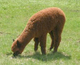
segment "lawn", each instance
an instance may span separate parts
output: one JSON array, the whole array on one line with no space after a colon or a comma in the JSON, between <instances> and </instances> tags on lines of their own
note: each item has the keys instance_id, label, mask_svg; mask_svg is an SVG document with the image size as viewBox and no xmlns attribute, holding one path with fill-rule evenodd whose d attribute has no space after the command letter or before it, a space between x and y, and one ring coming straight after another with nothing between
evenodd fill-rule
<instances>
[{"instance_id":1,"label":"lawn","mask_svg":"<svg viewBox=\"0 0 80 65\"><path fill-rule=\"evenodd\" d=\"M79 65L80 63L80 0L0 0L0 65ZM45 8L49 8L47 7L57 7L61 8L64 12L66 16L66 21L62 35L62 40L57 53L53 54L51 50L50 52L49 49L51 41L49 34L47 36L47 54L45 55L41 55L40 46L36 54L34 51L34 42L33 40L31 41L30 42L26 47L23 53L17 57L15 58L12 57L12 55L11 46L13 41L12 40L17 38L21 33L25 27L27 23L27 22L31 16L40 10L41 10Z\"/></svg>"}]
</instances>

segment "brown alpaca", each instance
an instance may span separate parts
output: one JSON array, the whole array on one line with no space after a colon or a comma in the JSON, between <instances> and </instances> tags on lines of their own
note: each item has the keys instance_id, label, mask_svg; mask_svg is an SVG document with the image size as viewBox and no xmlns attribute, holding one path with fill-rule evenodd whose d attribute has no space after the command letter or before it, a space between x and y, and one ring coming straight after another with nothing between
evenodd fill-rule
<instances>
[{"instance_id":1,"label":"brown alpaca","mask_svg":"<svg viewBox=\"0 0 80 65\"><path fill-rule=\"evenodd\" d=\"M14 55L17 55L22 53L26 45L30 42L33 37L35 42L34 48L35 46L34 50L37 51L38 47L38 43L40 42L41 50L42 54L46 54L46 37L47 33L49 33L51 37L52 40L50 50L53 48L54 45L54 52L57 52L57 50L61 40L61 34L64 26L65 20L65 15L61 9L54 7L50 7L52 8L48 8L40 11L32 16L29 20L26 27L25 28L22 33L13 43L11 48L14 53Z\"/></svg>"}]
</instances>

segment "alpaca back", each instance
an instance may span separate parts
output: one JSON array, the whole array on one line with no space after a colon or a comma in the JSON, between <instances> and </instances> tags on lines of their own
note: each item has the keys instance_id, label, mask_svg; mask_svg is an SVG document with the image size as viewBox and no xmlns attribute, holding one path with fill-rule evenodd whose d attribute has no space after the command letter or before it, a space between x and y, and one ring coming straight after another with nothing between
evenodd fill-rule
<instances>
[{"instance_id":1,"label":"alpaca back","mask_svg":"<svg viewBox=\"0 0 80 65\"><path fill-rule=\"evenodd\" d=\"M34 36L37 37L43 34L44 33L48 33L56 27L58 23L59 24L60 23L64 25L65 21L65 16L62 10L58 8L54 7L50 7L52 8L48 8L40 11L33 15L29 20L26 28L29 30L34 31Z\"/></svg>"}]
</instances>

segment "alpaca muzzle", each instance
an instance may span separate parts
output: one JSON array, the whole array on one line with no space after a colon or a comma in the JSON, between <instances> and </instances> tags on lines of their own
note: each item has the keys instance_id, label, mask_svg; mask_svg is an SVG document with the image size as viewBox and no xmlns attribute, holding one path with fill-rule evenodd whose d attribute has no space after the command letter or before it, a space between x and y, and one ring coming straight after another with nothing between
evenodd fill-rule
<instances>
[{"instance_id":1,"label":"alpaca muzzle","mask_svg":"<svg viewBox=\"0 0 80 65\"><path fill-rule=\"evenodd\" d=\"M17 51L13 53L14 58L16 56L19 56L17 55L21 53Z\"/></svg>"}]
</instances>

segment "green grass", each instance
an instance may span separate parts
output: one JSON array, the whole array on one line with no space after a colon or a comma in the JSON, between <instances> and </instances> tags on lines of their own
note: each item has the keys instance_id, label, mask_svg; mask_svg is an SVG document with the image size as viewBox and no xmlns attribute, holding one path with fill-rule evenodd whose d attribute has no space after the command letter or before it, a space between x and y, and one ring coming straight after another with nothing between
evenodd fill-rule
<instances>
[{"instance_id":1,"label":"green grass","mask_svg":"<svg viewBox=\"0 0 80 65\"><path fill-rule=\"evenodd\" d=\"M0 65L79 65L80 63L80 0L0 0ZM12 54L11 47L13 41L11 40L17 38L18 34L19 36L20 34L23 30L27 23L27 22L32 15L38 11L45 8L49 8L47 7L58 7L62 9L65 13L66 17L66 21L64 29L62 35L62 41L60 45L57 53L53 54L52 51L50 51L48 50L50 46L51 39L50 38L48 34L47 39L47 55L41 55L40 46L38 51L39 52L35 53L33 47L34 49L34 42L32 41L27 45L24 51L21 55L16 58L12 58Z\"/></svg>"}]
</instances>

